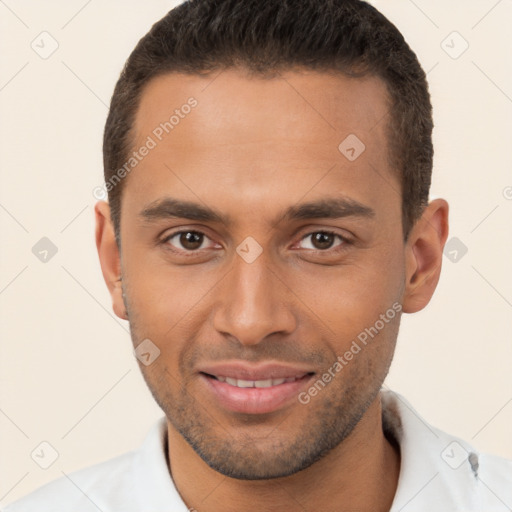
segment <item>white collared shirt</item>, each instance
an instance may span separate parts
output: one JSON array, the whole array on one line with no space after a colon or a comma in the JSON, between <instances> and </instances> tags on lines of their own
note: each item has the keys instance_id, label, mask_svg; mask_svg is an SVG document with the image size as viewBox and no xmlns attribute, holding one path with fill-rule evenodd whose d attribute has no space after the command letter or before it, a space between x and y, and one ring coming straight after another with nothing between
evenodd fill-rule
<instances>
[{"instance_id":1,"label":"white collared shirt","mask_svg":"<svg viewBox=\"0 0 512 512\"><path fill-rule=\"evenodd\" d=\"M391 391L381 391L385 427L400 445L401 461L399 480L391 512L510 512L512 508L512 462L492 455L481 454L466 442L432 427L422 419L402 396ZM162 417L152 428L140 448L102 463L72 473L47 484L5 508L4 512L189 512L175 487L167 466L165 449L167 432L166 418Z\"/></svg>"}]
</instances>

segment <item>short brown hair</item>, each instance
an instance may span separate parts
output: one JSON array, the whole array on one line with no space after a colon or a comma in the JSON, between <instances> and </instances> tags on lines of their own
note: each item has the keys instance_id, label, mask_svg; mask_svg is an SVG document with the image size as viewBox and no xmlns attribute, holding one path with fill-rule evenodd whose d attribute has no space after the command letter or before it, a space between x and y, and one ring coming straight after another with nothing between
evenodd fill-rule
<instances>
[{"instance_id":1,"label":"short brown hair","mask_svg":"<svg viewBox=\"0 0 512 512\"><path fill-rule=\"evenodd\" d=\"M391 101L387 126L390 164L401 175L402 217L404 240L428 201L433 159L432 130L432 110L426 76L416 57L396 27L371 5L361 0L188 0L174 8L141 39L127 60L114 91L104 133L103 153L105 183L109 181L128 159L134 143L133 125L144 85L157 76L173 72L204 74L221 69L240 66L255 74L268 76L280 71L299 67L319 71L335 71L351 76L375 75L385 82ZM120 210L123 185L123 179L108 191L112 220L120 249Z\"/></svg>"}]
</instances>

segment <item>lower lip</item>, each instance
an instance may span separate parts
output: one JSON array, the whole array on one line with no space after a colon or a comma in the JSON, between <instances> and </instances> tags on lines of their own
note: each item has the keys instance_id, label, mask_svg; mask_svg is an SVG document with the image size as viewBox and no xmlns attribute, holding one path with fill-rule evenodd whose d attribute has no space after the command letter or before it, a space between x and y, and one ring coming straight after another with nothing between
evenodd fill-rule
<instances>
[{"instance_id":1,"label":"lower lip","mask_svg":"<svg viewBox=\"0 0 512 512\"><path fill-rule=\"evenodd\" d=\"M201 379L220 405L226 409L235 412L249 414L261 414L274 412L297 398L301 388L305 387L312 377L312 375L307 375L298 380L264 388L240 388L207 376L203 374L200 374Z\"/></svg>"}]
</instances>

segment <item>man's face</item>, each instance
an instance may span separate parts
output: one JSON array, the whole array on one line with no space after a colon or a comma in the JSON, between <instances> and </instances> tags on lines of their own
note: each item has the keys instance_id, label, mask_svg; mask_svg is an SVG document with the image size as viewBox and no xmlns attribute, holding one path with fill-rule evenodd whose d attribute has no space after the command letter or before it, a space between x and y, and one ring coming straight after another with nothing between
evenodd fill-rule
<instances>
[{"instance_id":1,"label":"man's face","mask_svg":"<svg viewBox=\"0 0 512 512\"><path fill-rule=\"evenodd\" d=\"M375 400L392 358L399 324L398 314L375 333L376 322L397 302L402 302L405 280L400 187L396 173L390 169L386 134L388 97L383 83L377 78L354 79L313 72L288 72L275 79L250 78L234 69L207 77L171 74L155 78L144 90L136 120L136 150L151 137L157 144L126 178L121 211L122 269L125 303L135 347L148 338L161 352L149 366L140 365L149 388L168 418L170 428L180 433L211 468L237 478L255 479L282 476L304 469L342 442ZM172 217L172 207L158 208L168 198L216 211L222 219L181 212ZM361 349L339 369L335 364L362 332L367 332L367 345L357 342ZM302 205L319 202L340 201L337 215ZM179 108L181 120L167 134L156 129ZM310 394L309 390L330 369L333 377ZM192 97L198 102L195 107L180 109Z\"/></svg>"}]
</instances>

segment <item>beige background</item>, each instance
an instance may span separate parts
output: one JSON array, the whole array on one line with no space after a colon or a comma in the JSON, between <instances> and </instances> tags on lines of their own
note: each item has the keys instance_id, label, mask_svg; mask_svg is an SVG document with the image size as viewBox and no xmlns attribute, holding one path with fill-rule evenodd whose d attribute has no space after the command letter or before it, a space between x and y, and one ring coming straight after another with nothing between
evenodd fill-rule
<instances>
[{"instance_id":1,"label":"beige background","mask_svg":"<svg viewBox=\"0 0 512 512\"><path fill-rule=\"evenodd\" d=\"M113 316L109 295L102 279L94 242L92 189L102 183L101 141L109 100L123 63L139 38L175 4L167 1L65 1L6 0L0 2L1 65L0 72L0 149L1 173L0 224L2 236L0 267L1 343L0 368L0 504L6 504L50 480L137 447L154 421L162 415L148 392L132 355L127 323ZM455 264L446 257L438 292L425 312L404 317L396 357L386 385L402 393L430 423L473 443L479 449L512 458L512 342L512 259L512 77L510 64L512 4L511 0L378 0L374 2L401 30L428 72L435 112L435 162L433 196L445 197L451 204L451 233L469 249ZM43 440L49 442L60 455L54 464L44 471L29 456ZM48 31L60 46L48 59L42 59L30 46L42 31ZM43 237L48 237L59 250L46 264L35 257L31 248ZM457 31L470 46L457 60L446 53L460 51L463 41L451 32Z\"/></svg>"}]
</instances>

